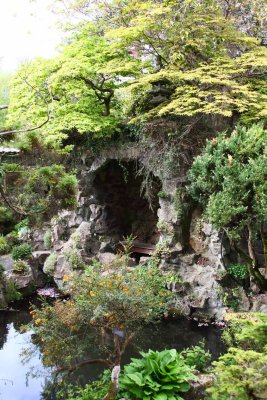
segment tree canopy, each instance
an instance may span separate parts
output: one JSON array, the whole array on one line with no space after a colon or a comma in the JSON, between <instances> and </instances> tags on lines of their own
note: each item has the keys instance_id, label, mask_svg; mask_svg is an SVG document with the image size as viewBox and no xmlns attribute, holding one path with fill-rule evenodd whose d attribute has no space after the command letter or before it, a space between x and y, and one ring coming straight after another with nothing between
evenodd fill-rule
<instances>
[{"instance_id":1,"label":"tree canopy","mask_svg":"<svg viewBox=\"0 0 267 400\"><path fill-rule=\"evenodd\" d=\"M21 67L12 84L8 124L18 128L39 126L49 113L49 120L40 130L40 136L46 145L59 150L69 151L78 143L80 135L91 138L111 137L119 131L123 122L140 120L144 122L156 118L196 118L218 116L235 121L240 118L245 123L266 118L266 91L265 86L267 59L267 52L262 43L266 13L260 1L233 2L208 0L196 1L153 1L130 0L92 3L87 1L64 2L67 11L77 12L80 16L79 23L74 24L68 43L63 46L60 55L50 60L38 59ZM54 6L61 6L62 2L54 2Z\"/></svg>"}]
</instances>

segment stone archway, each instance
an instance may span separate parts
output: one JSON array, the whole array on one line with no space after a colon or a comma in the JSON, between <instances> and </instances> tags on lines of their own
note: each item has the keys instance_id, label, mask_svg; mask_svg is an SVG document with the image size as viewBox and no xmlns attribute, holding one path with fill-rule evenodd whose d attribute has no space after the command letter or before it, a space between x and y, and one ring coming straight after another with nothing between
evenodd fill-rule
<instances>
[{"instance_id":1,"label":"stone archway","mask_svg":"<svg viewBox=\"0 0 267 400\"><path fill-rule=\"evenodd\" d=\"M161 189L161 184L158 178L154 177L151 182L150 189L152 200L150 205L141 190L144 177L137 173L137 163L134 161L126 161L120 162L114 159L108 161L96 171L93 183L93 189L96 202L100 207L95 220L95 226L94 230L96 234L112 237L116 240L120 240L124 237L132 235L139 241L142 242L155 244L159 238L159 233L157 227L157 212L159 205L158 193Z\"/></svg>"}]
</instances>

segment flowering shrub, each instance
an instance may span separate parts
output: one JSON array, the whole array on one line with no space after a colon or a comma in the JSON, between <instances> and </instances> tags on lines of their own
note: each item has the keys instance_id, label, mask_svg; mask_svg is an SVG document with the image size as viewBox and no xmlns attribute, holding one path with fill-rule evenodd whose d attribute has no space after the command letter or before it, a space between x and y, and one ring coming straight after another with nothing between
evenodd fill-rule
<instances>
[{"instance_id":1,"label":"flowering shrub","mask_svg":"<svg viewBox=\"0 0 267 400\"><path fill-rule=\"evenodd\" d=\"M87 267L81 275L64 276L64 280L68 282L71 296L69 300L65 301L58 300L52 305L44 303L40 309L33 308L32 313L36 330L43 348L44 360L45 365L67 368L72 368L73 363L82 359L84 354L92 348L92 342L96 348L101 348L107 356L104 360L104 364L111 367L120 362L120 358L135 333L140 329L143 324L155 322L161 318L168 309L169 300L175 295L164 288L169 277L162 274L155 265L146 267L140 266L130 270L128 266L128 255L119 255L108 269L96 264ZM104 340L99 344L99 337L103 337L103 333L113 336L114 347Z\"/></svg>"}]
</instances>

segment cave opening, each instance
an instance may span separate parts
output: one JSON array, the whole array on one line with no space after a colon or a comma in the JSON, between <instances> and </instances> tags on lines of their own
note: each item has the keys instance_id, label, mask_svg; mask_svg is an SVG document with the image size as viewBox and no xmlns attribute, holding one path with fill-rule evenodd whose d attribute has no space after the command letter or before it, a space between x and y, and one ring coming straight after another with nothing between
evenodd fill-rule
<instances>
[{"instance_id":1,"label":"cave opening","mask_svg":"<svg viewBox=\"0 0 267 400\"><path fill-rule=\"evenodd\" d=\"M141 185L146 177L138 172L138 164L134 161L126 161L120 162L116 160L110 160L97 171L93 184L97 203L101 206L101 212L95 230L97 234L106 235L113 238L118 242L131 234L137 242L145 243L156 244L159 238L159 233L157 227L158 218L157 213L159 206L158 192L161 190L161 181L153 175L149 181L149 187L150 201L147 200Z\"/></svg>"}]
</instances>

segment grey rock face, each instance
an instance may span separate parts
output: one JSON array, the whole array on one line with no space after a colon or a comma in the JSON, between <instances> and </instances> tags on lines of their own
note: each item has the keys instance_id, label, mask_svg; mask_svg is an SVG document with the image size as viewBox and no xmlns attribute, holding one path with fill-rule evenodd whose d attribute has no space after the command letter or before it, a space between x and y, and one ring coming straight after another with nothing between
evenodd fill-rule
<instances>
[{"instance_id":1,"label":"grey rock face","mask_svg":"<svg viewBox=\"0 0 267 400\"><path fill-rule=\"evenodd\" d=\"M175 306L185 315L201 315L221 319L225 311L220 294L222 277L226 274L224 266L224 258L227 254L227 249L221 242L221 238L216 230L209 224L203 223L199 209L193 210L190 221L184 221L175 208L173 198L185 183L185 177L164 177L161 181L163 196L159 198L155 212L156 226L153 225L154 221L147 217L148 211L139 205L136 198L132 201L125 201L123 190L131 192L133 188L133 181L129 182L127 187L121 185L116 176L110 182L110 172L114 165L114 159L124 163L134 160L146 166L146 157L138 152L137 148L131 149L110 149L104 152L99 158L92 160L85 154L83 158L83 169L80 174L80 184L78 198L78 209L74 212L62 212L52 227L53 235L53 251L56 257L56 264L53 274L55 281L59 287L64 287L63 277L72 273L77 269L72 265L74 260L78 266L81 261L89 264L94 257L107 266L114 261L117 245L122 238L126 224L132 228L129 233L142 232L141 226L146 233L150 233L150 238L154 244L159 240L167 244L170 248L170 254L162 257L161 264L162 271L173 271L180 276L181 281L176 284L177 297ZM249 301L244 293L241 301L244 311L249 307ZM139 219L132 213L132 209L137 206L141 208ZM184 237L184 225L190 225L190 231L187 238ZM139 262L145 265L148 261L148 256L142 255ZM152 171L156 177L161 176L161 171ZM135 260L131 267L135 266Z\"/></svg>"},{"instance_id":2,"label":"grey rock face","mask_svg":"<svg viewBox=\"0 0 267 400\"><path fill-rule=\"evenodd\" d=\"M14 261L11 255L9 253L8 255L4 255L0 256L0 263L4 268L6 271L10 271L12 270L14 265Z\"/></svg>"}]
</instances>

